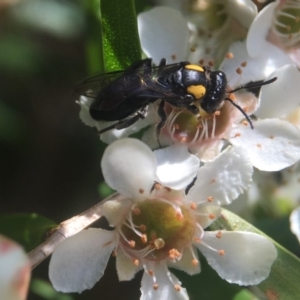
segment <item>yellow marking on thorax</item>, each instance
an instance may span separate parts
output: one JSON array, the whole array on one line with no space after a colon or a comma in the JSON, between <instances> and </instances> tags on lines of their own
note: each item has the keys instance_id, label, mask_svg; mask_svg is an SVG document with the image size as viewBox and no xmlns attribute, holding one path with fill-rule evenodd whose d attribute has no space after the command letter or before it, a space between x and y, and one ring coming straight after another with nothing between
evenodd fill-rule
<instances>
[{"instance_id":1,"label":"yellow marking on thorax","mask_svg":"<svg viewBox=\"0 0 300 300\"><path fill-rule=\"evenodd\" d=\"M189 64L191 65L186 65L185 68L187 69L194 70L202 72L204 72L204 70L201 66L197 65L195 65Z\"/></svg>"},{"instance_id":2,"label":"yellow marking on thorax","mask_svg":"<svg viewBox=\"0 0 300 300\"><path fill-rule=\"evenodd\" d=\"M192 95L197 99L199 99L203 97L204 96L206 92L206 88L202 85L192 85L187 88L187 92Z\"/></svg>"}]
</instances>

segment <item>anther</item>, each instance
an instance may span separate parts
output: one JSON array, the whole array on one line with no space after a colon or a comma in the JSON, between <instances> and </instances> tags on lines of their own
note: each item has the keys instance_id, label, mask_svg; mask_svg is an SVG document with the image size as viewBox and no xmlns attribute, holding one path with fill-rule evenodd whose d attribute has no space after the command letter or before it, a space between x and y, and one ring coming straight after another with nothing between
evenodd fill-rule
<instances>
[{"instance_id":1,"label":"anther","mask_svg":"<svg viewBox=\"0 0 300 300\"><path fill-rule=\"evenodd\" d=\"M162 185L159 183L155 183L154 186L155 190L157 190L161 189Z\"/></svg>"},{"instance_id":2,"label":"anther","mask_svg":"<svg viewBox=\"0 0 300 300\"><path fill-rule=\"evenodd\" d=\"M241 133L236 133L234 137L240 137L241 135Z\"/></svg>"},{"instance_id":3,"label":"anther","mask_svg":"<svg viewBox=\"0 0 300 300\"><path fill-rule=\"evenodd\" d=\"M245 120L241 123L245 126L248 126L249 125L247 121Z\"/></svg>"},{"instance_id":4,"label":"anther","mask_svg":"<svg viewBox=\"0 0 300 300\"><path fill-rule=\"evenodd\" d=\"M147 243L147 235L146 234L142 234L141 239L142 243Z\"/></svg>"},{"instance_id":5,"label":"anther","mask_svg":"<svg viewBox=\"0 0 300 300\"><path fill-rule=\"evenodd\" d=\"M135 266L138 266L140 262L138 259L133 259L133 261L132 261Z\"/></svg>"},{"instance_id":6,"label":"anther","mask_svg":"<svg viewBox=\"0 0 300 300\"><path fill-rule=\"evenodd\" d=\"M147 228L146 225L143 224L142 223L139 227L141 231L145 232Z\"/></svg>"},{"instance_id":7,"label":"anther","mask_svg":"<svg viewBox=\"0 0 300 300\"><path fill-rule=\"evenodd\" d=\"M139 215L141 211L140 210L139 208L135 207L133 210L133 214L135 215Z\"/></svg>"},{"instance_id":8,"label":"anther","mask_svg":"<svg viewBox=\"0 0 300 300\"><path fill-rule=\"evenodd\" d=\"M165 243L163 239L161 238L157 238L159 239L155 239L153 243L155 247L157 250L162 249L165 245Z\"/></svg>"},{"instance_id":9,"label":"anther","mask_svg":"<svg viewBox=\"0 0 300 300\"><path fill-rule=\"evenodd\" d=\"M171 191L171 188L167 187L165 187L163 188L169 192Z\"/></svg>"},{"instance_id":10,"label":"anther","mask_svg":"<svg viewBox=\"0 0 300 300\"><path fill-rule=\"evenodd\" d=\"M195 237L194 240L196 243L201 243L201 239L199 237Z\"/></svg>"},{"instance_id":11,"label":"anther","mask_svg":"<svg viewBox=\"0 0 300 300\"><path fill-rule=\"evenodd\" d=\"M153 283L153 289L156 290L157 290L159 286L158 285L156 282L154 285Z\"/></svg>"},{"instance_id":12,"label":"anther","mask_svg":"<svg viewBox=\"0 0 300 300\"><path fill-rule=\"evenodd\" d=\"M144 189L141 189L140 187L139 192L139 193L143 194L144 193Z\"/></svg>"},{"instance_id":13,"label":"anther","mask_svg":"<svg viewBox=\"0 0 300 300\"><path fill-rule=\"evenodd\" d=\"M207 199L208 202L212 202L213 201L213 197L212 196L208 196Z\"/></svg>"},{"instance_id":14,"label":"anther","mask_svg":"<svg viewBox=\"0 0 300 300\"><path fill-rule=\"evenodd\" d=\"M184 143L185 142L187 141L187 137L183 137L179 140Z\"/></svg>"},{"instance_id":15,"label":"anther","mask_svg":"<svg viewBox=\"0 0 300 300\"><path fill-rule=\"evenodd\" d=\"M192 46L190 49L191 52L195 52L196 50L196 46Z\"/></svg>"},{"instance_id":16,"label":"anther","mask_svg":"<svg viewBox=\"0 0 300 300\"><path fill-rule=\"evenodd\" d=\"M232 59L234 57L233 53L229 52L228 53L227 52L225 56L227 57L225 58Z\"/></svg>"},{"instance_id":17,"label":"anther","mask_svg":"<svg viewBox=\"0 0 300 300\"><path fill-rule=\"evenodd\" d=\"M204 59L200 59L202 60L199 60L199 64L202 65L204 65L204 61L205 63Z\"/></svg>"},{"instance_id":18,"label":"anther","mask_svg":"<svg viewBox=\"0 0 300 300\"><path fill-rule=\"evenodd\" d=\"M175 289L178 293L181 289L181 286L177 284L175 285L174 286Z\"/></svg>"},{"instance_id":19,"label":"anther","mask_svg":"<svg viewBox=\"0 0 300 300\"><path fill-rule=\"evenodd\" d=\"M209 61L208 64L211 68L212 67L214 66L214 61Z\"/></svg>"},{"instance_id":20,"label":"anther","mask_svg":"<svg viewBox=\"0 0 300 300\"><path fill-rule=\"evenodd\" d=\"M148 270L148 274L151 276L155 275L154 274L153 270Z\"/></svg>"},{"instance_id":21,"label":"anther","mask_svg":"<svg viewBox=\"0 0 300 300\"><path fill-rule=\"evenodd\" d=\"M176 212L176 215L175 216L178 221L180 221L184 219L184 217L181 212Z\"/></svg>"},{"instance_id":22,"label":"anther","mask_svg":"<svg viewBox=\"0 0 300 300\"><path fill-rule=\"evenodd\" d=\"M222 236L222 232L220 231L218 231L216 235L217 238L221 238Z\"/></svg>"},{"instance_id":23,"label":"anther","mask_svg":"<svg viewBox=\"0 0 300 300\"><path fill-rule=\"evenodd\" d=\"M195 259L192 260L192 265L195 266L197 266L199 264L199 260Z\"/></svg>"},{"instance_id":24,"label":"anther","mask_svg":"<svg viewBox=\"0 0 300 300\"><path fill-rule=\"evenodd\" d=\"M214 111L214 116L218 116L222 113L220 111L216 111L215 113Z\"/></svg>"},{"instance_id":25,"label":"anther","mask_svg":"<svg viewBox=\"0 0 300 300\"><path fill-rule=\"evenodd\" d=\"M178 123L174 123L173 126L174 129L177 130L178 130L180 126L179 125Z\"/></svg>"},{"instance_id":26,"label":"anther","mask_svg":"<svg viewBox=\"0 0 300 300\"><path fill-rule=\"evenodd\" d=\"M132 248L136 247L135 246L135 242L136 241L133 240L129 241L129 246Z\"/></svg>"},{"instance_id":27,"label":"anther","mask_svg":"<svg viewBox=\"0 0 300 300\"><path fill-rule=\"evenodd\" d=\"M169 258L173 260L178 259L182 256L181 253L176 249L174 248L170 250L169 253Z\"/></svg>"},{"instance_id":28,"label":"anther","mask_svg":"<svg viewBox=\"0 0 300 300\"><path fill-rule=\"evenodd\" d=\"M209 219L213 219L211 220L215 219L215 214L212 214L212 213L208 215Z\"/></svg>"},{"instance_id":29,"label":"anther","mask_svg":"<svg viewBox=\"0 0 300 300\"><path fill-rule=\"evenodd\" d=\"M241 67L246 67L247 66L247 62L245 61L241 63Z\"/></svg>"},{"instance_id":30,"label":"anther","mask_svg":"<svg viewBox=\"0 0 300 300\"><path fill-rule=\"evenodd\" d=\"M117 254L116 250L113 250L112 255L114 257L118 256L117 255Z\"/></svg>"},{"instance_id":31,"label":"anther","mask_svg":"<svg viewBox=\"0 0 300 300\"><path fill-rule=\"evenodd\" d=\"M241 75L243 72L241 68L237 68L236 71L237 74Z\"/></svg>"},{"instance_id":32,"label":"anther","mask_svg":"<svg viewBox=\"0 0 300 300\"><path fill-rule=\"evenodd\" d=\"M225 255L225 251L221 249L221 250L218 251L218 252L220 256L224 256Z\"/></svg>"},{"instance_id":33,"label":"anther","mask_svg":"<svg viewBox=\"0 0 300 300\"><path fill-rule=\"evenodd\" d=\"M197 204L195 202L191 202L190 204L190 208L193 210L196 210L197 208Z\"/></svg>"}]
</instances>

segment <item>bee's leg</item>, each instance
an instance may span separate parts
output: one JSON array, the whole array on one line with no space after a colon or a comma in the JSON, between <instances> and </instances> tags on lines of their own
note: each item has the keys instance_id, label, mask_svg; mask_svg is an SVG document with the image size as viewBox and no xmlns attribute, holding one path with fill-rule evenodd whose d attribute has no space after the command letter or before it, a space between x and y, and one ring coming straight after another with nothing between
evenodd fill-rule
<instances>
[{"instance_id":1,"label":"bee's leg","mask_svg":"<svg viewBox=\"0 0 300 300\"><path fill-rule=\"evenodd\" d=\"M126 72L140 69L147 69L151 68L152 64L152 59L150 58L145 58L147 59L140 60L136 62L135 62L129 66L129 67L126 71Z\"/></svg>"},{"instance_id":2,"label":"bee's leg","mask_svg":"<svg viewBox=\"0 0 300 300\"><path fill-rule=\"evenodd\" d=\"M194 105L189 105L191 106L187 106L186 109L192 113L196 115L197 114L199 113L199 108L198 107Z\"/></svg>"},{"instance_id":3,"label":"bee's leg","mask_svg":"<svg viewBox=\"0 0 300 300\"><path fill-rule=\"evenodd\" d=\"M100 134L112 129L116 129L118 130L126 128L137 122L140 119L144 119L146 114L148 110L148 106L147 106L145 107L144 107L139 111L135 114L127 118L113 124L105 128L98 131L97 130L98 134Z\"/></svg>"},{"instance_id":4,"label":"bee's leg","mask_svg":"<svg viewBox=\"0 0 300 300\"><path fill-rule=\"evenodd\" d=\"M164 126L166 122L167 117L165 112L164 107L165 101L163 100L161 100L158 110L158 114L161 119L160 123L157 124L156 129L156 135L157 141L159 145L160 148L162 148L159 138L161 130Z\"/></svg>"},{"instance_id":5,"label":"bee's leg","mask_svg":"<svg viewBox=\"0 0 300 300\"><path fill-rule=\"evenodd\" d=\"M162 67L166 65L166 59L164 58L162 58L159 64L159 67Z\"/></svg>"}]
</instances>

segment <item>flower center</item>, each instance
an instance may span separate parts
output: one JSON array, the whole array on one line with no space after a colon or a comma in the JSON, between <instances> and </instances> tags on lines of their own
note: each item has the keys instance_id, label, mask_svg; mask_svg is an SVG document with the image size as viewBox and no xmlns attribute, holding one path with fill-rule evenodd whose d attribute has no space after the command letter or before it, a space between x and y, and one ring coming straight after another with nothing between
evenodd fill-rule
<instances>
[{"instance_id":1,"label":"flower center","mask_svg":"<svg viewBox=\"0 0 300 300\"><path fill-rule=\"evenodd\" d=\"M182 142L190 144L198 143L206 140L215 138L219 136L224 133L226 129L229 125L231 121L230 114L229 103L225 103L220 110L212 114L208 114L204 111L200 111L200 115L195 115L190 112L186 110L173 110L168 117L166 124L168 134L174 141L178 142Z\"/></svg>"},{"instance_id":2,"label":"flower center","mask_svg":"<svg viewBox=\"0 0 300 300\"><path fill-rule=\"evenodd\" d=\"M123 239L121 239L122 244L124 241L124 250L128 252L128 254L136 256L138 259L145 258L149 260L158 261L176 254L179 256L182 251L191 241L196 229L196 221L190 210L184 207L180 207L180 209L174 209L174 206L167 202L159 199L149 199L137 204L133 210L129 218L129 224L125 223L121 228ZM128 240L130 243L131 247L128 247Z\"/></svg>"}]
</instances>

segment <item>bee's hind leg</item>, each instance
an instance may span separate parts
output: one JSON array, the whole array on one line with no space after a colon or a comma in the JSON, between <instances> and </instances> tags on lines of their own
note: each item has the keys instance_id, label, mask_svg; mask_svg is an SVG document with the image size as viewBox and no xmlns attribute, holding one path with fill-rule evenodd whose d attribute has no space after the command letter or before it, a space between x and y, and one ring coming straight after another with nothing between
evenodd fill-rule
<instances>
[{"instance_id":1,"label":"bee's hind leg","mask_svg":"<svg viewBox=\"0 0 300 300\"><path fill-rule=\"evenodd\" d=\"M126 128L132 125L138 121L140 119L144 119L146 114L148 110L148 106L144 107L133 115L128 117L128 118L121 120L113 124L98 131L96 132L99 134L101 134L112 129L116 129L118 130Z\"/></svg>"}]
</instances>

